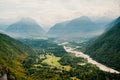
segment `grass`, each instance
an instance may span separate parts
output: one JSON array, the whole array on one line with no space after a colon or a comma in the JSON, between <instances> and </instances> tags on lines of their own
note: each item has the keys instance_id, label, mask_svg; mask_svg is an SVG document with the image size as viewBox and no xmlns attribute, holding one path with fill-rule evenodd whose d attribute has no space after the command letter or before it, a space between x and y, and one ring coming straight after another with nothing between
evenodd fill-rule
<instances>
[{"instance_id":1,"label":"grass","mask_svg":"<svg viewBox=\"0 0 120 80\"><path fill-rule=\"evenodd\" d=\"M71 67L69 66L63 66L66 71L70 71Z\"/></svg>"},{"instance_id":2,"label":"grass","mask_svg":"<svg viewBox=\"0 0 120 80\"><path fill-rule=\"evenodd\" d=\"M44 63L45 63L51 66L62 66L58 61L62 58L58 57L53 56L55 55L46 55L46 59L41 62Z\"/></svg>"},{"instance_id":3,"label":"grass","mask_svg":"<svg viewBox=\"0 0 120 80\"><path fill-rule=\"evenodd\" d=\"M75 77L71 77L71 80L82 80Z\"/></svg>"},{"instance_id":4,"label":"grass","mask_svg":"<svg viewBox=\"0 0 120 80\"><path fill-rule=\"evenodd\" d=\"M57 67L58 68L62 70L63 69L67 71L68 71L72 68L69 66L63 66L58 62L61 58L62 57L57 57L52 54L50 55L46 54L48 55L44 55L44 58L47 58L41 62L44 64L46 64L51 66L51 68ZM37 66L35 67L40 66L42 67L42 65L40 64L36 64L33 66Z\"/></svg>"}]
</instances>

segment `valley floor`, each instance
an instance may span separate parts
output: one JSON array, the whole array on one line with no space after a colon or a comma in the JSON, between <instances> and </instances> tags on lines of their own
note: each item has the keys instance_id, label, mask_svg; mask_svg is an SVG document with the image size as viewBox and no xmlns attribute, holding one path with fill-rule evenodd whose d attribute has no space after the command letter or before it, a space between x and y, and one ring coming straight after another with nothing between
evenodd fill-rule
<instances>
[{"instance_id":1,"label":"valley floor","mask_svg":"<svg viewBox=\"0 0 120 80\"><path fill-rule=\"evenodd\" d=\"M75 51L74 48L64 46L64 48L67 52L74 53L75 53L76 57L80 57L85 58L89 61L87 62L94 64L98 67L99 67L99 69L107 72L114 73L118 73L119 75L120 72L111 68L106 66L102 64L97 62L91 58L87 55L81 52Z\"/></svg>"}]
</instances>

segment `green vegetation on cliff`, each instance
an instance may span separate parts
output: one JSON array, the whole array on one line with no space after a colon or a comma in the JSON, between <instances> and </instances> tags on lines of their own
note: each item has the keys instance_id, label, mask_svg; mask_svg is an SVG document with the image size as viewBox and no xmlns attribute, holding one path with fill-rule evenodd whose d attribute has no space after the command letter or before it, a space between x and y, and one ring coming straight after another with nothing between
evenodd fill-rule
<instances>
[{"instance_id":1,"label":"green vegetation on cliff","mask_svg":"<svg viewBox=\"0 0 120 80\"><path fill-rule=\"evenodd\" d=\"M91 57L99 62L103 63L104 64L120 71L120 21L119 23L115 24L111 29L106 32L97 39L88 47L87 48L85 53L90 55Z\"/></svg>"},{"instance_id":2,"label":"green vegetation on cliff","mask_svg":"<svg viewBox=\"0 0 120 80\"><path fill-rule=\"evenodd\" d=\"M12 38L6 35L2 34L0 34L0 65L1 69L0 72L2 72L2 74L6 74L8 75L8 79L12 80L16 79L19 80L23 79L27 79L28 75L27 77L24 69L22 63L25 59L26 58L31 54L35 54L36 53L32 50L33 49L25 45L19 41Z\"/></svg>"}]
</instances>

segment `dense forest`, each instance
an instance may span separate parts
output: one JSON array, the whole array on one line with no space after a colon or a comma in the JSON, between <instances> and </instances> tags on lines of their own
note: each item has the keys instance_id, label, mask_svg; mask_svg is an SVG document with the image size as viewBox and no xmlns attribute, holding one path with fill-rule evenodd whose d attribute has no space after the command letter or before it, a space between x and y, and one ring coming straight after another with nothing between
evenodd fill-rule
<instances>
[{"instance_id":1,"label":"dense forest","mask_svg":"<svg viewBox=\"0 0 120 80\"><path fill-rule=\"evenodd\" d=\"M61 58L58 62L62 65L57 66L53 66L50 64L49 63L49 62L43 64L42 62L43 61L47 59L48 58L40 59L42 58L38 58L42 61L40 62L36 63L33 64L35 65L28 68L27 69L28 76L29 74L33 79L38 80L102 80L100 79L107 80L119 80L120 76L119 74L115 74L101 71L101 70L94 65L89 63L87 63L87 60L82 58L79 58L75 57L75 55L71 53L68 53L61 57ZM54 61L53 64L55 64Z\"/></svg>"},{"instance_id":2,"label":"dense forest","mask_svg":"<svg viewBox=\"0 0 120 80\"><path fill-rule=\"evenodd\" d=\"M93 59L97 60L97 61L102 63L115 69L120 71L120 62L119 64L120 60L120 22L116 24L112 27L112 28L103 34L97 39L88 47L87 48L85 52L85 53L90 55Z\"/></svg>"},{"instance_id":3,"label":"dense forest","mask_svg":"<svg viewBox=\"0 0 120 80\"><path fill-rule=\"evenodd\" d=\"M29 46L33 48L37 53L41 54L41 53L45 54L49 53L50 54L51 53L55 55L56 56L60 57L64 55L66 53L67 53L63 48L63 46L57 45L54 41L53 43L54 39L50 38L46 40L42 39L20 39L20 41Z\"/></svg>"},{"instance_id":4,"label":"dense forest","mask_svg":"<svg viewBox=\"0 0 120 80\"><path fill-rule=\"evenodd\" d=\"M0 71L1 75L6 74L8 75L8 80L16 80L29 79L27 80L31 79L29 78L28 77L25 73L25 69L23 67L22 63L24 60L26 58L30 55L36 54L36 52L31 48L25 45L19 41L9 37L9 36L2 34L0 34Z\"/></svg>"},{"instance_id":5,"label":"dense forest","mask_svg":"<svg viewBox=\"0 0 120 80\"><path fill-rule=\"evenodd\" d=\"M44 40L29 40L23 39L19 41L12 38L3 34L0 34L1 39L0 40L0 62L0 74L5 75L3 74L7 74L8 80L102 80L100 79L107 80L119 80L120 78L120 74L110 73L99 70L99 68L92 64L88 63L86 59L81 58L77 57L72 53L67 53L62 46L58 45L51 40L52 39ZM58 55L59 54L61 55Z\"/></svg>"}]
</instances>

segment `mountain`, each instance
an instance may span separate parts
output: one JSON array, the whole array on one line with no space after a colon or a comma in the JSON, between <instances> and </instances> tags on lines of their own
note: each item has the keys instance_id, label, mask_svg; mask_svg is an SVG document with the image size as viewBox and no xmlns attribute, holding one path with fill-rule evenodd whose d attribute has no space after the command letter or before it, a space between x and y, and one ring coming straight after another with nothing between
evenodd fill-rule
<instances>
[{"instance_id":1,"label":"mountain","mask_svg":"<svg viewBox=\"0 0 120 80\"><path fill-rule=\"evenodd\" d=\"M113 19L106 17L101 17L93 21L98 25L99 25L99 29L103 30L104 33L104 30L108 27L110 26L106 26L113 21Z\"/></svg>"},{"instance_id":2,"label":"mountain","mask_svg":"<svg viewBox=\"0 0 120 80\"><path fill-rule=\"evenodd\" d=\"M55 36L59 36L65 33L64 30L65 32L64 28L65 30L66 24L69 22L66 21L64 22L58 23L56 24L52 27L50 29L47 34L54 37Z\"/></svg>"},{"instance_id":3,"label":"mountain","mask_svg":"<svg viewBox=\"0 0 120 80\"><path fill-rule=\"evenodd\" d=\"M3 34L7 33L5 31L8 27L10 25L16 21L15 19L0 19L0 33L5 33Z\"/></svg>"},{"instance_id":4,"label":"mountain","mask_svg":"<svg viewBox=\"0 0 120 80\"><path fill-rule=\"evenodd\" d=\"M1 21L0 24L0 33L5 33L5 29L7 28L9 24L5 23Z\"/></svg>"},{"instance_id":5,"label":"mountain","mask_svg":"<svg viewBox=\"0 0 120 80\"><path fill-rule=\"evenodd\" d=\"M23 37L22 38L28 37L26 38L31 37L43 36L45 32L44 31L41 27L42 26L38 25L38 23L34 20L30 18L22 18L22 19L18 21L15 23L14 23L9 26L8 27L6 30L7 33L14 37L21 37L19 38Z\"/></svg>"},{"instance_id":6,"label":"mountain","mask_svg":"<svg viewBox=\"0 0 120 80\"><path fill-rule=\"evenodd\" d=\"M73 37L71 38L76 37L88 37L95 36L101 34L100 29L99 31L100 27L99 29L100 26L98 25L90 19L88 17L84 16L77 18L72 20L60 23L55 24L52 28L51 27L47 34L49 35L47 36L58 37L66 37L64 38Z\"/></svg>"},{"instance_id":7,"label":"mountain","mask_svg":"<svg viewBox=\"0 0 120 80\"><path fill-rule=\"evenodd\" d=\"M0 30L4 30L3 31L11 24L16 20L10 19L0 19Z\"/></svg>"},{"instance_id":8,"label":"mountain","mask_svg":"<svg viewBox=\"0 0 120 80\"><path fill-rule=\"evenodd\" d=\"M33 49L29 47L20 42L19 41L12 38L4 34L1 34L0 32L0 75L1 75L7 74L8 80L27 80L27 76L28 77L28 80L29 80L29 78L26 74L26 73L23 67L23 64L22 64L25 59L30 55L34 54L36 53L32 50ZM0 77L1 80L1 76Z\"/></svg>"},{"instance_id":9,"label":"mountain","mask_svg":"<svg viewBox=\"0 0 120 80\"><path fill-rule=\"evenodd\" d=\"M120 62L119 64L120 60L120 22L116 21L114 25L113 27L112 25L112 28L108 30L108 31L103 34L91 44L87 48L85 52L85 53L90 55L91 57L99 62L104 64L108 66L118 70L120 71Z\"/></svg>"},{"instance_id":10,"label":"mountain","mask_svg":"<svg viewBox=\"0 0 120 80\"><path fill-rule=\"evenodd\" d=\"M107 25L106 24L106 28L107 26L106 31L110 29L111 28L113 28L111 27L120 22L120 17L118 17L118 18L112 21Z\"/></svg>"},{"instance_id":11,"label":"mountain","mask_svg":"<svg viewBox=\"0 0 120 80\"><path fill-rule=\"evenodd\" d=\"M5 30L8 26L9 25L0 23L0 30Z\"/></svg>"}]
</instances>

